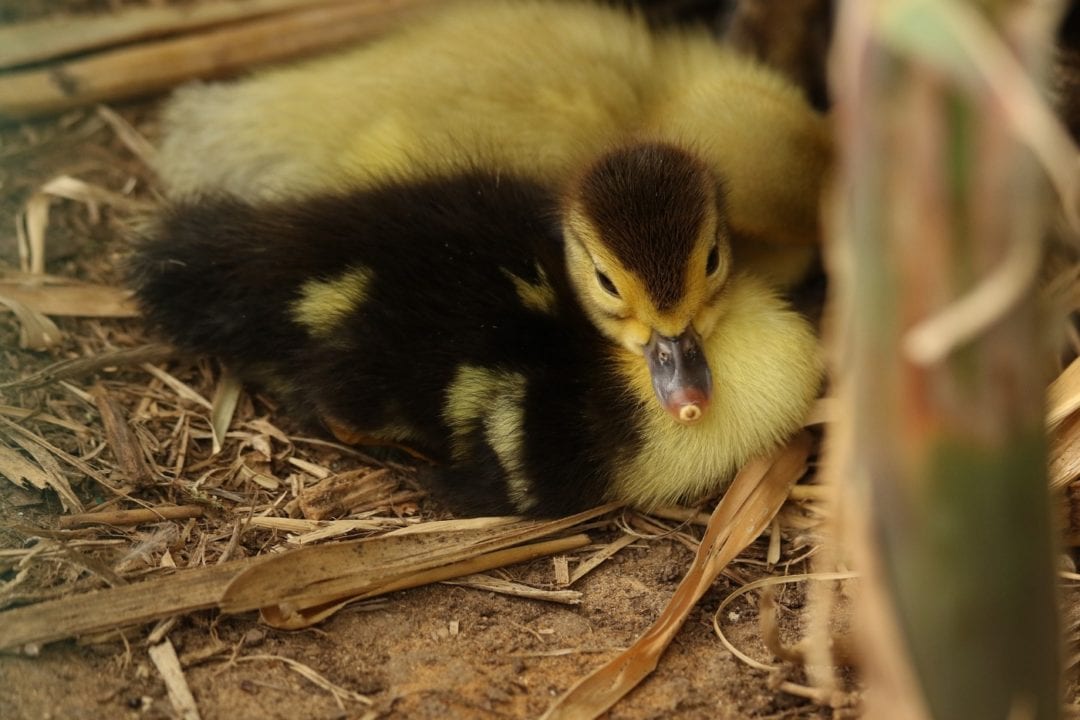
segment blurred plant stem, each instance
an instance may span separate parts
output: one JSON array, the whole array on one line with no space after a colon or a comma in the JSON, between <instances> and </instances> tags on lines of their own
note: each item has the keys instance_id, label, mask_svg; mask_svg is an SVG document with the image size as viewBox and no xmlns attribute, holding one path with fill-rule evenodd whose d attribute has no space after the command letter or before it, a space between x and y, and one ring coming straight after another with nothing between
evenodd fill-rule
<instances>
[{"instance_id":1,"label":"blurred plant stem","mask_svg":"<svg viewBox=\"0 0 1080 720\"><path fill-rule=\"evenodd\" d=\"M956 17L964 17L967 28L996 27L995 37L1037 74L1043 60L1035 49L1049 47L1049 28L1031 18L1031 2L849 0L841 6L835 54L838 136L841 148L829 263L833 279L834 365L842 417L831 445L833 479L845 486L844 532L866 578L859 626L869 693L867 717L960 719L1053 718L1059 714L1059 634L1053 557L1054 539L1045 468L1044 405L1049 349L1035 294L1042 238L1052 210L1041 172L1007 120L1000 95L972 70L985 60L957 30Z\"/></svg>"}]
</instances>

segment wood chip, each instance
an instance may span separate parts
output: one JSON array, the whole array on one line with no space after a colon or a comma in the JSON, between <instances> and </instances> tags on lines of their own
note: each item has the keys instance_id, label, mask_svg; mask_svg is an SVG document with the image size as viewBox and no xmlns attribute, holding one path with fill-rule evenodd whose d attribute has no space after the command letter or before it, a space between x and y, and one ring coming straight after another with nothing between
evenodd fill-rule
<instances>
[{"instance_id":1,"label":"wood chip","mask_svg":"<svg viewBox=\"0 0 1080 720\"><path fill-rule=\"evenodd\" d=\"M12 440L32 454L44 466L50 462L39 450L45 450L50 455L62 461L96 481L111 492L117 492L103 476L82 460L67 453L26 429L0 416L0 426L7 429ZM61 485L67 489L61 496L71 493L71 508L81 512L82 505L70 490L65 479ZM57 471L56 476L62 480L62 475Z\"/></svg>"},{"instance_id":2,"label":"wood chip","mask_svg":"<svg viewBox=\"0 0 1080 720\"><path fill-rule=\"evenodd\" d=\"M287 461L291 464L305 472L319 479L325 479L333 473L329 469L308 461L295 457L289 457Z\"/></svg>"},{"instance_id":3,"label":"wood chip","mask_svg":"<svg viewBox=\"0 0 1080 720\"><path fill-rule=\"evenodd\" d=\"M128 424L122 410L109 396L104 387L99 384L94 386L90 393L99 412L105 432L106 440L126 480L132 484L140 487L152 485L156 480L155 475L147 465L142 448L131 428Z\"/></svg>"},{"instance_id":4,"label":"wood chip","mask_svg":"<svg viewBox=\"0 0 1080 720\"><path fill-rule=\"evenodd\" d=\"M189 518L202 517L204 513L203 507L195 505L185 505L181 506L163 506L129 510L107 511L85 513L61 517L58 521L58 526L62 528L69 528L88 525L99 524L119 527Z\"/></svg>"},{"instance_id":5,"label":"wood chip","mask_svg":"<svg viewBox=\"0 0 1080 720\"><path fill-rule=\"evenodd\" d=\"M0 445L0 475L16 485L25 487L27 483L40 490L48 489L51 485L51 479L48 473L27 459L19 452L4 445Z\"/></svg>"},{"instance_id":6,"label":"wood chip","mask_svg":"<svg viewBox=\"0 0 1080 720\"><path fill-rule=\"evenodd\" d=\"M570 585L569 559L565 556L557 556L553 558L553 567L555 579L555 584L564 587Z\"/></svg>"},{"instance_id":7,"label":"wood chip","mask_svg":"<svg viewBox=\"0 0 1080 720\"><path fill-rule=\"evenodd\" d=\"M366 468L330 476L311 486L303 488L299 497L299 504L305 518L319 520L347 515L356 507L373 499L387 496L398 486L398 481L388 468L373 470Z\"/></svg>"}]
</instances>

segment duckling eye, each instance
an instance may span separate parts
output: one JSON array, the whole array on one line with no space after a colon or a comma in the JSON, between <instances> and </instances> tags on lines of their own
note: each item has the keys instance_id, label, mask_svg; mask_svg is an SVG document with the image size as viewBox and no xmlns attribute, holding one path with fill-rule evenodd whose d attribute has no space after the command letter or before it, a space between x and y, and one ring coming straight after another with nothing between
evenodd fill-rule
<instances>
[{"instance_id":1,"label":"duckling eye","mask_svg":"<svg viewBox=\"0 0 1080 720\"><path fill-rule=\"evenodd\" d=\"M714 244L708 255L706 265L706 275L710 276L716 272L719 266L719 254L718 245Z\"/></svg>"},{"instance_id":2,"label":"duckling eye","mask_svg":"<svg viewBox=\"0 0 1080 720\"><path fill-rule=\"evenodd\" d=\"M597 280L600 285L606 292L615 297L621 297L616 287L610 278L599 270L596 270L596 276Z\"/></svg>"}]
</instances>

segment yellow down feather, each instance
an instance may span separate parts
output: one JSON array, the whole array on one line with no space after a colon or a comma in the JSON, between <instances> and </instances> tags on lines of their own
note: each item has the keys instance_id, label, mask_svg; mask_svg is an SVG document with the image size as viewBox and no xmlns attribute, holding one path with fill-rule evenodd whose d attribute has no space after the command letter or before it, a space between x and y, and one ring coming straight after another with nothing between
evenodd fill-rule
<instances>
[{"instance_id":1,"label":"yellow down feather","mask_svg":"<svg viewBox=\"0 0 1080 720\"><path fill-rule=\"evenodd\" d=\"M392 177L422 177L438 171L480 165L566 185L577 170L607 148L636 140L670 140L699 152L724 180L731 226L754 243L812 245L818 241L818 197L831 156L827 121L808 106L798 90L777 74L719 45L703 30L650 30L641 15L600 5L564 0L469 0L453 4L382 39L331 57L266 72L236 83L188 86L179 90L163 112L164 139L157 168L174 197L222 190L246 199L291 198L325 190L368 185ZM740 253L763 276L789 277L793 272L755 250Z\"/></svg>"}]
</instances>

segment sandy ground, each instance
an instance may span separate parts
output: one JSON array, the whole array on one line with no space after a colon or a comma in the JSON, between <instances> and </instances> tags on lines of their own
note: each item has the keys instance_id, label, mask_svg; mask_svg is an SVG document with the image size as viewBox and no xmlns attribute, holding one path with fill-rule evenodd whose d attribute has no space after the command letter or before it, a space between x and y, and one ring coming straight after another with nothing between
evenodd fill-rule
<instances>
[{"instance_id":1,"label":"sandy ground","mask_svg":"<svg viewBox=\"0 0 1080 720\"><path fill-rule=\"evenodd\" d=\"M569 607L444 585L415 589L343 613L313 630L287 634L261 627L250 616L220 617L204 612L181 620L169 635L182 659L220 642L226 646L209 661L185 666L185 675L204 719L385 717L390 718L513 718L538 716L555 696L634 639L663 608L691 554L671 541L652 541L628 550L581 583L582 604ZM173 718L163 683L147 658L141 631L131 633L129 644L114 641L90 646L62 642L46 648L38 657L0 657L0 718ZM652 677L611 712L610 718L826 718L832 714L772 689L767 674L747 669L720 645L712 629L713 610L728 589L723 582L702 601ZM755 611L739 602L724 623L734 641L763 658L768 657L758 645ZM370 704L349 699L338 705L331 694L295 674L278 657L306 664L334 683L370 698ZM551 583L551 562L539 561L530 567L510 569L513 577L540 584Z\"/></svg>"}]
</instances>

